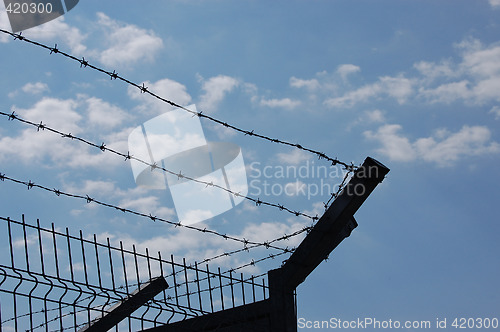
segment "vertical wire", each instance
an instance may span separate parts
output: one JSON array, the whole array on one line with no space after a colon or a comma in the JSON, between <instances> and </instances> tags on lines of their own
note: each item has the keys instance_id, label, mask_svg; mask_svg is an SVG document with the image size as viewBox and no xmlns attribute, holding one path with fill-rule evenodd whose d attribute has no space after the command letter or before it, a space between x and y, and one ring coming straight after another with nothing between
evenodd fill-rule
<instances>
[{"instance_id":1,"label":"vertical wire","mask_svg":"<svg viewBox=\"0 0 500 332\"><path fill-rule=\"evenodd\" d=\"M61 331L65 330L64 329L63 325L62 308L62 304L64 296L67 294L68 290L68 286L63 282L62 281L60 277L58 253L56 241L56 236L55 227L54 223L51 223L52 236L54 255L55 261L56 277L60 284L64 285L64 291L62 295L60 296L58 305L59 317L59 326Z\"/></svg>"},{"instance_id":2,"label":"vertical wire","mask_svg":"<svg viewBox=\"0 0 500 332\"><path fill-rule=\"evenodd\" d=\"M28 295L29 303L29 311L30 325L30 329L33 330L33 320L32 299L32 294L38 285L38 280L34 277L31 274L29 260L28 248L27 239L26 226L24 216L23 214L22 223L23 233L24 245L26 262L26 266L28 275L29 275L35 279L35 284L34 286L30 291Z\"/></svg>"},{"instance_id":3,"label":"vertical wire","mask_svg":"<svg viewBox=\"0 0 500 332\"><path fill-rule=\"evenodd\" d=\"M39 248L41 264L41 270L43 278L49 282L50 284L50 288L46 293L43 300L44 304L44 310L45 326L46 332L50 331L49 330L48 322L47 299L48 296L53 289L53 283L46 275L45 270L44 257L42 245L41 229L39 219L37 219L37 230L39 242Z\"/></svg>"},{"instance_id":4,"label":"vertical wire","mask_svg":"<svg viewBox=\"0 0 500 332\"><path fill-rule=\"evenodd\" d=\"M212 291L211 282L210 280L211 278L208 264L206 264L206 270L208 283L209 289L210 303L211 307L211 311L213 314L214 310L213 300Z\"/></svg>"},{"instance_id":5,"label":"vertical wire","mask_svg":"<svg viewBox=\"0 0 500 332\"><path fill-rule=\"evenodd\" d=\"M17 290L20 286L22 283L22 275L16 271L14 257L13 246L12 235L11 222L10 218L7 218L8 229L9 241L9 245L11 261L12 270L18 275L18 279L19 281L13 291L13 304L14 320L15 330L18 331L18 324L17 303L17 297L16 299Z\"/></svg>"},{"instance_id":6,"label":"vertical wire","mask_svg":"<svg viewBox=\"0 0 500 332\"><path fill-rule=\"evenodd\" d=\"M121 240L120 243L120 250L122 261L123 268L123 272L126 289L127 298L128 298L130 293L129 289L128 282L126 267L125 259L124 255L123 244ZM128 320L128 326L129 332L131 332L131 319L129 315Z\"/></svg>"},{"instance_id":7,"label":"vertical wire","mask_svg":"<svg viewBox=\"0 0 500 332\"><path fill-rule=\"evenodd\" d=\"M75 281L74 274L73 263L70 237L69 230L66 226L66 235L68 252L69 262L69 267L71 279L72 284L76 286L79 290L78 295L76 298L73 303L73 319L74 331L76 332L77 330L77 313L76 304L82 295L82 291L81 287L76 284Z\"/></svg>"}]
</instances>

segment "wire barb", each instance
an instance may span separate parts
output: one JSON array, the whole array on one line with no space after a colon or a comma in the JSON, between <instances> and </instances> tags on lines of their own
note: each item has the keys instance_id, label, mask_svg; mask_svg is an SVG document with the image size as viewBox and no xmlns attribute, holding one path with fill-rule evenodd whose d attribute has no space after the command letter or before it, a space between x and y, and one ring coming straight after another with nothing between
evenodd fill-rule
<instances>
[{"instance_id":1,"label":"wire barb","mask_svg":"<svg viewBox=\"0 0 500 332\"><path fill-rule=\"evenodd\" d=\"M57 42L54 47L50 49L50 54L54 54L52 53L56 54L60 52L59 51L57 47Z\"/></svg>"},{"instance_id":2,"label":"wire barb","mask_svg":"<svg viewBox=\"0 0 500 332\"><path fill-rule=\"evenodd\" d=\"M71 133L67 134L43 124L43 129L49 132L60 135L64 138L69 138L99 149L104 152L108 152L124 158L125 160L133 160L143 164L149 167L151 171L158 169L175 176L179 179L181 178L201 184L205 185L205 187L213 187L224 191L237 197L241 197L254 203L258 206L262 206L263 205L276 208L280 210L294 215L303 217L314 220L313 216L301 212L299 213L280 204L273 203L264 201L240 194L233 191L224 186L216 184L211 181L209 182L182 174L182 171L176 172L169 170L164 167L160 167L157 163L151 163L132 156L128 150L125 154L107 147L104 143L98 144L77 136L72 135ZM16 120L25 124L32 125L38 129L41 125L24 119L16 115L0 112L0 115L6 116L10 120Z\"/></svg>"},{"instance_id":3,"label":"wire barb","mask_svg":"<svg viewBox=\"0 0 500 332\"><path fill-rule=\"evenodd\" d=\"M104 73L113 79L118 80L140 89L142 93L146 93L157 99L170 105L181 109L194 115L197 115L213 122L249 136L253 136L271 142L294 147L319 156L324 159L331 161L335 165L340 164L347 168L353 167L352 163L350 164L343 162L336 158L329 157L323 153L303 146L303 145L296 143L291 143L287 141L269 137L265 135L254 133L254 130L245 130L234 125L230 124L208 115L193 111L185 107L167 99L148 90L148 89L143 82L141 86L125 78L118 75L115 71L111 72L96 66L90 64L82 58L81 60L74 56L60 51L57 47L57 43L54 47L50 47L41 43L23 37L19 34L14 34L4 29L0 29L0 32L13 36L15 38L36 46L50 50L50 54L57 53L80 63L80 66L89 67L97 71Z\"/></svg>"}]
</instances>

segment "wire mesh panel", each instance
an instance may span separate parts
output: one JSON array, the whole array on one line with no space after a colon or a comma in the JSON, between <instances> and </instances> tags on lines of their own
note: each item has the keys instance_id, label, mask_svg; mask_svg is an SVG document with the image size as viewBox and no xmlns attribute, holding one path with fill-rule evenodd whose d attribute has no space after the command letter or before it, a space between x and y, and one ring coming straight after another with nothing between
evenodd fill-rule
<instances>
[{"instance_id":1,"label":"wire mesh panel","mask_svg":"<svg viewBox=\"0 0 500 332\"><path fill-rule=\"evenodd\" d=\"M104 317L124 309L125 304L158 278L165 279L167 287L147 296L138 310L129 310L134 311L113 328L118 331L135 331L175 322L267 299L269 293L264 279L248 278L230 271L222 273L220 269L211 269L208 265L188 264L185 259L177 262L172 255L164 257L160 252L153 254L147 249L139 253L133 245L131 250L124 249L123 242L113 246L108 239L99 242L95 234L91 239L84 238L81 231L72 235L69 230L56 229L53 223L50 229L41 227L39 222L26 222L23 215L22 221L0 217L0 249L3 253L0 257L0 316L2 331L42 331L87 330Z\"/></svg>"}]
</instances>

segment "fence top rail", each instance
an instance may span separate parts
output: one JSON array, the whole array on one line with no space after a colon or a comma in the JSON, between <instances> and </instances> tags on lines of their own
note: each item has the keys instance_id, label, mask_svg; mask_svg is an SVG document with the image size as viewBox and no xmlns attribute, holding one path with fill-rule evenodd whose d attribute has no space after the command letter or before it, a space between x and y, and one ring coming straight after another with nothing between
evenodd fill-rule
<instances>
[{"instance_id":1,"label":"fence top rail","mask_svg":"<svg viewBox=\"0 0 500 332\"><path fill-rule=\"evenodd\" d=\"M37 219L37 226L26 222L23 215L22 221L16 220L9 217L4 217L0 216L0 220L9 223L32 229L52 235L57 236L87 244L101 248L148 260L174 267L180 269L175 272L164 276L167 277L182 273L184 269L204 274L206 277L188 282L192 283L210 278L216 278L220 277L230 283L237 282L268 288L267 285L257 285L254 280L266 275L266 273L251 276L243 279L237 278L233 269L221 273L220 268L215 271L210 270L208 264L205 264L205 268L201 268L198 263L186 264L185 258L182 263L174 262L174 255L170 255L170 260L163 259L159 250L157 257L149 255L149 249L145 248L146 253L142 253L135 250L135 245L132 245L133 250L129 250L120 245L120 248L110 245L109 242L105 244L98 242L95 237L91 240L84 238L81 229L78 236L71 235L68 228L66 226L66 233L61 232L56 230L53 222L52 229L42 228ZM176 285L179 286L185 284L185 281ZM277 254L272 257L279 256ZM271 257L266 257L266 259Z\"/></svg>"}]
</instances>

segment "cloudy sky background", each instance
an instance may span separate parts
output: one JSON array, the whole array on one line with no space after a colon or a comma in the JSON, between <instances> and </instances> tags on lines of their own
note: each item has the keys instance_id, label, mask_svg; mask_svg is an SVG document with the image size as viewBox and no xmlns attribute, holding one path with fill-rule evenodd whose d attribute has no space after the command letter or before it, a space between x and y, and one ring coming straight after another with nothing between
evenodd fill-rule
<instances>
[{"instance_id":1,"label":"cloudy sky background","mask_svg":"<svg viewBox=\"0 0 500 332\"><path fill-rule=\"evenodd\" d=\"M298 289L298 316L310 320L371 318L400 320L435 320L443 317L500 317L500 260L498 198L500 147L500 4L499 0L464 1L237 1L101 2L91 0L82 2L64 17L22 33L29 38L53 46L117 73L180 105L194 104L205 113L242 128L310 147L345 161L359 164L369 155L391 168L390 174L355 215L360 226ZM134 88L47 51L0 34L0 110L67 132L126 153L128 134L137 126L171 108ZM0 118L0 172L11 177L32 182L176 221L175 209L168 192L137 189L128 160L4 118ZM238 243L120 213L110 209L2 181L0 185L0 216L18 219L24 213L29 221L40 217L42 225L85 229L84 233L149 248L195 261L241 247ZM330 165L310 154L242 135L203 119L202 125L208 141L229 141L241 146L246 164L250 196L320 216L330 192L311 193L313 188L332 188L341 181L342 170L330 167L326 180L310 172ZM198 225L260 242L299 230L311 221L267 207L258 207L246 202L232 210ZM274 251L261 249L217 261L224 268L236 267ZM244 270L248 273L261 273L281 265L279 259ZM306 177L275 173L287 166L310 170ZM288 189L286 194L265 193L265 183ZM4 7L0 6L0 27L10 30ZM301 241L299 236L280 245L293 247ZM266 165L270 176L261 174Z\"/></svg>"}]
</instances>

